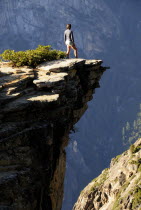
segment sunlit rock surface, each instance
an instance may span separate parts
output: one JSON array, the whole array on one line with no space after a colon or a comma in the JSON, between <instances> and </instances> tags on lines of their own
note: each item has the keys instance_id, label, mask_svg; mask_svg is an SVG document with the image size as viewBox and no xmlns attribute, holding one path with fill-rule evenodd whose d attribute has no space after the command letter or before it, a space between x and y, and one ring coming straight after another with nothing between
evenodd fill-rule
<instances>
[{"instance_id":1,"label":"sunlit rock surface","mask_svg":"<svg viewBox=\"0 0 141 210\"><path fill-rule=\"evenodd\" d=\"M111 167L106 169L96 178L81 192L77 202L72 210L120 210L118 209L125 210L137 210L141 209L141 139L138 139L130 148L130 149L126 151L122 154L112 159L110 166Z\"/></svg>"}]
</instances>

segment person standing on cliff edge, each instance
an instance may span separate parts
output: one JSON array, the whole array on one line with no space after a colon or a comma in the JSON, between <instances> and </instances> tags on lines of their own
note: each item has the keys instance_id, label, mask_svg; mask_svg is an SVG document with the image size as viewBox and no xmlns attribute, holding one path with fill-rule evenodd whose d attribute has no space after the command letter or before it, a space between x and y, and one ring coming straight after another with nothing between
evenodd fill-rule
<instances>
[{"instance_id":1,"label":"person standing on cliff edge","mask_svg":"<svg viewBox=\"0 0 141 210\"><path fill-rule=\"evenodd\" d=\"M67 24L66 27L66 29L64 33L64 41L67 47L67 58L69 58L71 47L74 51L75 58L78 58L78 54L77 49L75 45L74 40L73 31L71 29L71 24Z\"/></svg>"}]
</instances>

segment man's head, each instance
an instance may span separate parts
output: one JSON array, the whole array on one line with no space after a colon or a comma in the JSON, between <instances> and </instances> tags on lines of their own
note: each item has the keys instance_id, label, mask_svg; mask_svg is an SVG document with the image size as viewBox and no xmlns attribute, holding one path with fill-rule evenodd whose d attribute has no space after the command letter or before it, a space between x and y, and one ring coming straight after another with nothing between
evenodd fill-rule
<instances>
[{"instance_id":1,"label":"man's head","mask_svg":"<svg viewBox=\"0 0 141 210\"><path fill-rule=\"evenodd\" d=\"M66 27L66 29L71 29L71 24L67 24Z\"/></svg>"}]
</instances>

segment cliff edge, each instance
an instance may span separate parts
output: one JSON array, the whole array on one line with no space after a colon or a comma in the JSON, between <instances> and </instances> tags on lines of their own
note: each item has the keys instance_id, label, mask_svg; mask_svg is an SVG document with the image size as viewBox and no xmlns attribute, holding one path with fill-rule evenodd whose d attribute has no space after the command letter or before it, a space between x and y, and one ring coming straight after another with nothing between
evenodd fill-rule
<instances>
[{"instance_id":1,"label":"cliff edge","mask_svg":"<svg viewBox=\"0 0 141 210\"><path fill-rule=\"evenodd\" d=\"M0 209L15 210L25 209L28 210L38 209L47 210L60 210L62 205L64 176L65 172L65 152L64 148L68 144L70 131L83 114L87 108L87 102L91 100L95 88L100 86L98 82L105 68L101 66L102 60L68 59L55 61L47 62L42 64L33 69L27 67L15 68L9 66L9 63L0 63L0 146L1 150L0 157Z\"/></svg>"}]
</instances>

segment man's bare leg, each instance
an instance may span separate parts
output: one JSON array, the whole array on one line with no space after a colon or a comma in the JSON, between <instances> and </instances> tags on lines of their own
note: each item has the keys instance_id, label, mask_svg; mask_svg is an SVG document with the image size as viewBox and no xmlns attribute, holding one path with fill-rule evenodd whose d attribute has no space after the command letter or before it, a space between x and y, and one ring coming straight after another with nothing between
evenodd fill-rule
<instances>
[{"instance_id":1,"label":"man's bare leg","mask_svg":"<svg viewBox=\"0 0 141 210\"><path fill-rule=\"evenodd\" d=\"M71 47L74 51L75 58L78 58L78 53L77 49L75 45L71 46Z\"/></svg>"},{"instance_id":2,"label":"man's bare leg","mask_svg":"<svg viewBox=\"0 0 141 210\"><path fill-rule=\"evenodd\" d=\"M67 58L69 58L71 47L72 46L67 45Z\"/></svg>"}]
</instances>

